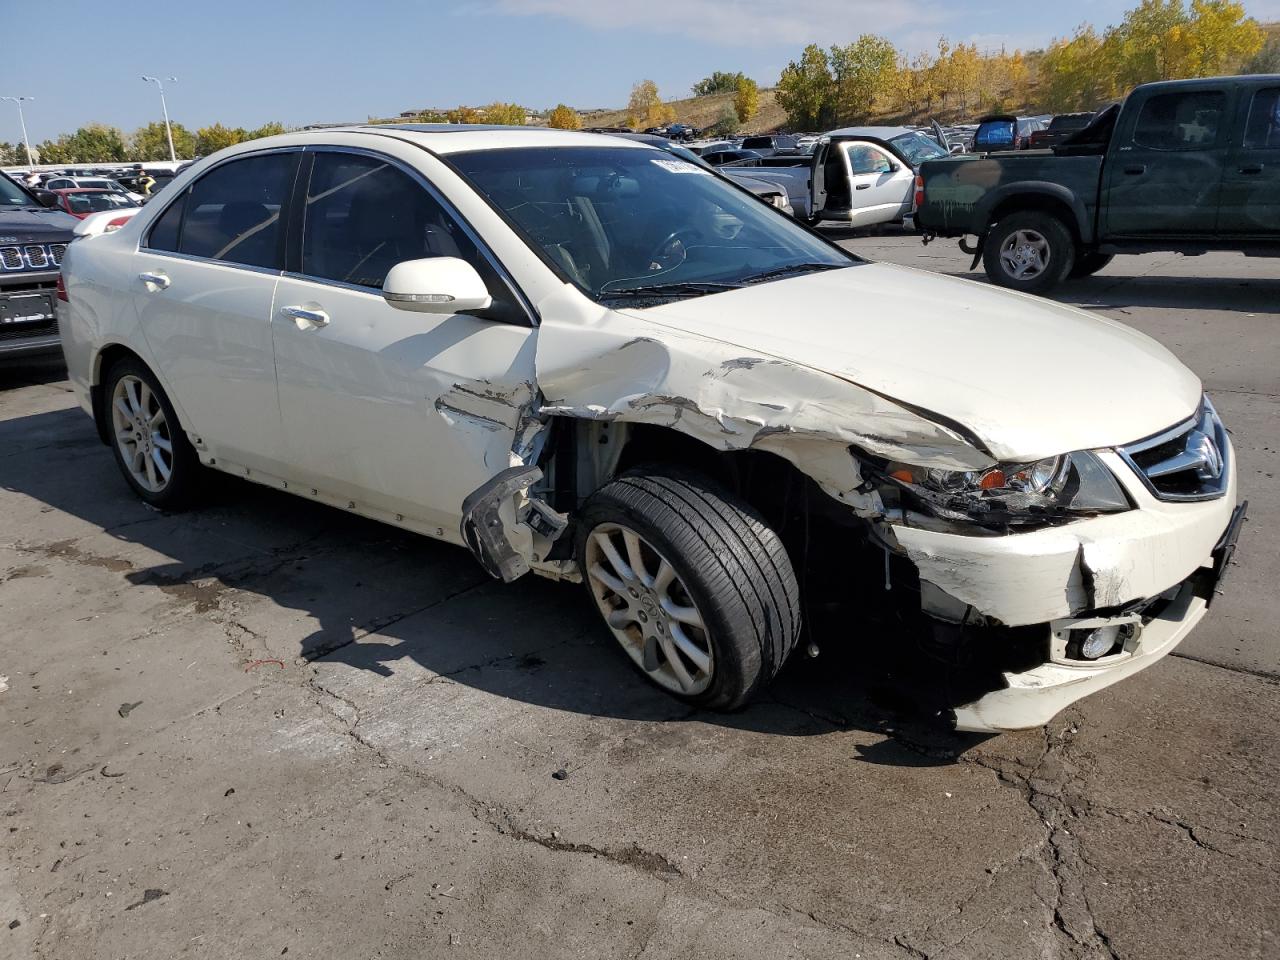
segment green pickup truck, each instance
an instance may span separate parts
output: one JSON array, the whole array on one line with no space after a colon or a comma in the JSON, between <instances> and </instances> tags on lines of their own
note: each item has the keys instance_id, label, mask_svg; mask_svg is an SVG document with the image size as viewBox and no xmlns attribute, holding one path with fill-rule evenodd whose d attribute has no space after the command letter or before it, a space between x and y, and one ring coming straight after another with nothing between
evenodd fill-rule
<instances>
[{"instance_id":1,"label":"green pickup truck","mask_svg":"<svg viewBox=\"0 0 1280 960\"><path fill-rule=\"evenodd\" d=\"M915 221L927 244L936 237L960 237L961 248L981 260L994 284L1040 294L1066 279L1094 274L1118 254L1171 251L1195 256L1213 250L1239 251L1252 256L1280 256L1280 76L1242 76L1153 83L1138 87L1123 102L1100 113L1089 126L1049 151L960 156L923 163L917 180Z\"/></svg>"}]
</instances>

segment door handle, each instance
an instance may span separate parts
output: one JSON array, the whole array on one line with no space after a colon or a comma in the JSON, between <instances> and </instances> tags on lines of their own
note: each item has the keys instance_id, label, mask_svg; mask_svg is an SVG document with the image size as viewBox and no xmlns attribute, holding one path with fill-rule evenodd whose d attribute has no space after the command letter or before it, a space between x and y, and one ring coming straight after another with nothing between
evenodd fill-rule
<instances>
[{"instance_id":1,"label":"door handle","mask_svg":"<svg viewBox=\"0 0 1280 960\"><path fill-rule=\"evenodd\" d=\"M330 323L330 316L323 310L314 310L299 306L286 306L281 308L281 314L293 319L298 328L304 330L318 328L326 326Z\"/></svg>"},{"instance_id":2,"label":"door handle","mask_svg":"<svg viewBox=\"0 0 1280 960\"><path fill-rule=\"evenodd\" d=\"M1239 167L1238 170L1239 174L1252 175L1261 174L1264 170L1264 165L1261 163L1257 163L1253 164L1249 164Z\"/></svg>"},{"instance_id":3,"label":"door handle","mask_svg":"<svg viewBox=\"0 0 1280 960\"><path fill-rule=\"evenodd\" d=\"M871 184L856 184L855 187L856 190L865 190L870 188Z\"/></svg>"},{"instance_id":4,"label":"door handle","mask_svg":"<svg viewBox=\"0 0 1280 960\"><path fill-rule=\"evenodd\" d=\"M1146 165L1142 164L1138 164L1136 165L1130 165L1125 167L1123 172L1127 175L1143 175L1146 171Z\"/></svg>"},{"instance_id":5,"label":"door handle","mask_svg":"<svg viewBox=\"0 0 1280 960\"><path fill-rule=\"evenodd\" d=\"M163 272L142 272L137 277L146 284L153 286L161 290L167 289L171 285L171 281Z\"/></svg>"}]
</instances>

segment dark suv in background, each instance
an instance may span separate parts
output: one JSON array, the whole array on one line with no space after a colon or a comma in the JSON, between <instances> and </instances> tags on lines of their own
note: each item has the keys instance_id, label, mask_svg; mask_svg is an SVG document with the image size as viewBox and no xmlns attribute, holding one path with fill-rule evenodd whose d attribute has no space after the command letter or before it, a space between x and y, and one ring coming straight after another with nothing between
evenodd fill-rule
<instances>
[{"instance_id":1,"label":"dark suv in background","mask_svg":"<svg viewBox=\"0 0 1280 960\"><path fill-rule=\"evenodd\" d=\"M78 220L62 210L48 208L57 199L54 194L42 192L41 199L4 174L0 174L0 358L60 353L61 348L54 311L60 265Z\"/></svg>"}]
</instances>

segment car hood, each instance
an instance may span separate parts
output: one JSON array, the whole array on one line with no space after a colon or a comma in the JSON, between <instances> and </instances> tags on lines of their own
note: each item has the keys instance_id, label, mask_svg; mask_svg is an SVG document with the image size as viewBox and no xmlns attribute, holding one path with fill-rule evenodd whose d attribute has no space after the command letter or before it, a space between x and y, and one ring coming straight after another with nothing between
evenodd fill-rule
<instances>
[{"instance_id":1,"label":"car hood","mask_svg":"<svg viewBox=\"0 0 1280 960\"><path fill-rule=\"evenodd\" d=\"M78 220L64 211L44 208L16 208L12 209L0 208L0 245L9 244L67 242L72 239L72 232Z\"/></svg>"},{"instance_id":2,"label":"car hood","mask_svg":"<svg viewBox=\"0 0 1280 960\"><path fill-rule=\"evenodd\" d=\"M740 186L759 196L780 193L785 193L784 188L777 183L753 177L722 169L720 172Z\"/></svg>"},{"instance_id":3,"label":"car hood","mask_svg":"<svg viewBox=\"0 0 1280 960\"><path fill-rule=\"evenodd\" d=\"M1118 446L1149 436L1191 416L1198 407L1202 388L1199 379L1158 342L1117 322L1031 296L899 266L866 263L839 270L810 274L626 313L636 317L742 348L745 354L785 360L826 373L893 400L945 426L957 427L978 440L996 459L1019 462L1076 450Z\"/></svg>"}]
</instances>

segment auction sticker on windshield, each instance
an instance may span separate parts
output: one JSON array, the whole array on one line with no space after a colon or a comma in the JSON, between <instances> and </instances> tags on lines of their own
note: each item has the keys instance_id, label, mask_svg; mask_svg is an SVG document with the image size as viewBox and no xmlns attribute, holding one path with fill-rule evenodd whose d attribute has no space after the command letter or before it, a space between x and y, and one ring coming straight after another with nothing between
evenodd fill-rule
<instances>
[{"instance_id":1,"label":"auction sticker on windshield","mask_svg":"<svg viewBox=\"0 0 1280 960\"><path fill-rule=\"evenodd\" d=\"M711 175L710 171L704 169L686 161L654 158L650 162L671 172L684 174L689 173Z\"/></svg>"}]
</instances>

